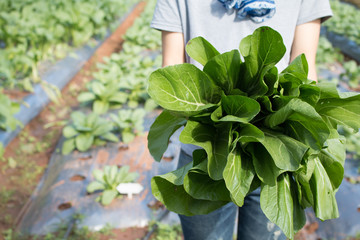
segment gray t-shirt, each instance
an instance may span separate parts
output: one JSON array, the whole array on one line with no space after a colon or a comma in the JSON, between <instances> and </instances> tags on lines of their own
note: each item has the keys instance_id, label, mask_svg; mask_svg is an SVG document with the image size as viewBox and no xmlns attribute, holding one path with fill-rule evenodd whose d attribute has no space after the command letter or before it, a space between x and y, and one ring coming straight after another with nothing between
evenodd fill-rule
<instances>
[{"instance_id":1,"label":"gray t-shirt","mask_svg":"<svg viewBox=\"0 0 360 240\"><path fill-rule=\"evenodd\" d=\"M256 23L250 20L237 20L236 13L227 11L218 0L158 0L155 10L151 26L156 29L173 32L183 32L185 44L194 37L201 36L208 40L220 53L226 52L234 49L238 49L241 39L253 33L254 30L261 26L269 26L279 32L282 36L287 50L284 57L277 65L280 72L289 64L290 56L290 52L296 26L320 18L324 20L333 15L328 0L275 0L276 6L276 13L272 18L262 23ZM185 152L189 154L194 150L194 146L183 145L182 147ZM186 61L193 64L202 69L201 65L186 55ZM310 38L316 36L307 36Z\"/></svg>"}]
</instances>

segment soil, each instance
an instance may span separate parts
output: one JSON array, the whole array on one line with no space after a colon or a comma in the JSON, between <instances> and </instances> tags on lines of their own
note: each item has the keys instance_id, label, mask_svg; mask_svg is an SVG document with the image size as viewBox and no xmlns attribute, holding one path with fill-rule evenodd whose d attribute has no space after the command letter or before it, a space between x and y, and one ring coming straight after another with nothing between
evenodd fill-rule
<instances>
[{"instance_id":1,"label":"soil","mask_svg":"<svg viewBox=\"0 0 360 240\"><path fill-rule=\"evenodd\" d=\"M0 161L0 180L1 184L0 189L0 236L2 236L3 231L15 228L24 210L29 202L30 197L46 168L50 158L62 133L62 126L61 121L66 121L69 117L70 113L78 108L77 95L83 90L85 90L85 83L92 79L92 74L96 69L96 64L102 61L103 57L109 56L114 52L120 51L124 41L122 37L128 28L132 25L134 21L142 12L146 4L145 2L140 2L114 32L110 37L108 37L91 58L71 81L65 87L62 91L62 98L59 104L51 103L44 108L42 112L27 125L16 138L13 139L6 148L4 155L6 161ZM127 240L138 239L146 235L147 228L130 228L123 230L113 229L110 237L105 234L99 238L102 240L111 239ZM12 91L6 91L5 93L14 99L25 96L28 93ZM9 159L15 160L15 166L10 168Z\"/></svg>"}]
</instances>

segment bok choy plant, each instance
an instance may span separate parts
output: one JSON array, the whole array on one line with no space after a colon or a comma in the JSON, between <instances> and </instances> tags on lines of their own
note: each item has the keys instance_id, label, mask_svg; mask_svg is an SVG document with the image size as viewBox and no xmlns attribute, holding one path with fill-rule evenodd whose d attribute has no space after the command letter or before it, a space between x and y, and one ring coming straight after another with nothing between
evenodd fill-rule
<instances>
[{"instance_id":1,"label":"bok choy plant","mask_svg":"<svg viewBox=\"0 0 360 240\"><path fill-rule=\"evenodd\" d=\"M62 154L66 155L70 153L76 149L82 152L89 150L94 144L98 146L103 145L107 142L105 141L117 142L119 141L118 137L113 133L111 132L113 129L113 125L107 120L94 113L87 115L79 111L74 111L71 115L72 122L63 128L63 134L66 139L63 143L62 148Z\"/></svg>"},{"instance_id":2,"label":"bok choy plant","mask_svg":"<svg viewBox=\"0 0 360 240\"><path fill-rule=\"evenodd\" d=\"M260 203L262 210L269 220L278 225L289 239L293 239L296 232L304 226L305 222L304 208L313 207L318 218L324 220L338 217L338 209L335 194L343 179L345 154L344 139L337 131L337 125L343 125L358 131L360 124L360 95L353 93L339 93L334 85L327 83L318 84L308 79L308 65L304 55L300 55L285 69L279 73L276 65L283 56L286 50L280 34L269 27L260 27L241 41L239 49L220 54L209 42L201 37L193 38L186 46L187 54L204 66L202 70L188 63L167 67L154 71L149 78L148 93L164 110L157 118L151 127L148 137L148 147L155 160L159 161L167 147L171 135L180 127L185 126L179 137L182 143L195 145L203 148L194 151L192 162L177 170L160 176L154 176L151 183L153 195L170 210L183 215L207 214L231 201L241 207L244 203L244 198L255 189L261 187Z\"/></svg>"},{"instance_id":3,"label":"bok choy plant","mask_svg":"<svg viewBox=\"0 0 360 240\"><path fill-rule=\"evenodd\" d=\"M86 189L88 193L93 193L97 191L103 191L96 199L100 203L105 206L110 204L116 197L121 197L120 193L115 188L121 183L129 183L133 182L138 178L139 174L136 172L129 172L130 168L127 164L119 168L117 166L113 166L105 165L103 171L96 168L93 172L94 180L88 185Z\"/></svg>"}]
</instances>

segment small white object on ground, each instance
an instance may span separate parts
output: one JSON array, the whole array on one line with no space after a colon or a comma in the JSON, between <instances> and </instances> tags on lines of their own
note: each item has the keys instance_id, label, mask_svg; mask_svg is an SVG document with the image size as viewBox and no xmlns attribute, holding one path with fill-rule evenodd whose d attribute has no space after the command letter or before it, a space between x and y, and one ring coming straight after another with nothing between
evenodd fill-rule
<instances>
[{"instance_id":1,"label":"small white object on ground","mask_svg":"<svg viewBox=\"0 0 360 240\"><path fill-rule=\"evenodd\" d=\"M120 183L116 188L120 194L127 194L130 200L131 199L133 194L138 194L144 189L142 185L138 183Z\"/></svg>"}]
</instances>

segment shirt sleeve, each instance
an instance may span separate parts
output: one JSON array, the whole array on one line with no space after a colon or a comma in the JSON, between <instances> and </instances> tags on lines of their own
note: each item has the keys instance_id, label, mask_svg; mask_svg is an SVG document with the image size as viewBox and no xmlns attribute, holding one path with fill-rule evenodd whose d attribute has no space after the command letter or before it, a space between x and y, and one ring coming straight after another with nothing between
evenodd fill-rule
<instances>
[{"instance_id":1,"label":"shirt sleeve","mask_svg":"<svg viewBox=\"0 0 360 240\"><path fill-rule=\"evenodd\" d=\"M328 19L333 15L330 5L329 0L302 0L300 12L297 23L297 25L303 24L317 19L321 19L321 23Z\"/></svg>"},{"instance_id":2,"label":"shirt sleeve","mask_svg":"<svg viewBox=\"0 0 360 240\"><path fill-rule=\"evenodd\" d=\"M156 29L161 30L172 32L183 32L183 28L182 26L179 7L178 2L177 0L158 0L155 9L152 21L150 25L151 27Z\"/></svg>"}]
</instances>

